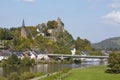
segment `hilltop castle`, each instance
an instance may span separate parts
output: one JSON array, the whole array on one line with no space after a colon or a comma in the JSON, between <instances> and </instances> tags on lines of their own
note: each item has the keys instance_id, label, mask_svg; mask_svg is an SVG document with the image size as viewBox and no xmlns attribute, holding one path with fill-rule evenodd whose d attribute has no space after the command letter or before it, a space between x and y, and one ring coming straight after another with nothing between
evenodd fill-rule
<instances>
[{"instance_id":1,"label":"hilltop castle","mask_svg":"<svg viewBox=\"0 0 120 80\"><path fill-rule=\"evenodd\" d=\"M64 28L64 24L58 16L57 22L58 24L58 29L57 27L58 32L62 32L60 31L64 32L65 30Z\"/></svg>"},{"instance_id":2,"label":"hilltop castle","mask_svg":"<svg viewBox=\"0 0 120 80\"><path fill-rule=\"evenodd\" d=\"M53 36L57 34L55 33L65 32L64 25L64 24L58 16L57 22L56 20L58 27L53 29L48 29L48 33L52 34Z\"/></svg>"},{"instance_id":3,"label":"hilltop castle","mask_svg":"<svg viewBox=\"0 0 120 80\"><path fill-rule=\"evenodd\" d=\"M54 37L54 40L56 36L57 37L56 35L58 35L62 32L65 32L64 25L64 24L58 16L58 19L56 20L58 27L53 29L49 29L47 30L49 34L50 34L52 35L47 37ZM27 38L27 37L30 32L30 30L29 32L25 26L25 24L24 20L23 20L21 28L21 38ZM46 35L43 31L42 29L44 28L39 27L41 28L37 28L38 35L37 33L38 36L41 35L46 37Z\"/></svg>"}]
</instances>

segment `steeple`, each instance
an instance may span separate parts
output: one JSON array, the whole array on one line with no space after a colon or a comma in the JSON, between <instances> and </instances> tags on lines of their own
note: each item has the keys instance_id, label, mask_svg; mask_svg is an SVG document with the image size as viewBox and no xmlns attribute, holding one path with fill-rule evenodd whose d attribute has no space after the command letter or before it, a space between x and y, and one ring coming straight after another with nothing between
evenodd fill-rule
<instances>
[{"instance_id":1,"label":"steeple","mask_svg":"<svg viewBox=\"0 0 120 80\"><path fill-rule=\"evenodd\" d=\"M25 27L25 23L23 18L22 27Z\"/></svg>"},{"instance_id":2,"label":"steeple","mask_svg":"<svg viewBox=\"0 0 120 80\"><path fill-rule=\"evenodd\" d=\"M23 20L21 28L21 37L23 38L27 38L27 28L26 30L24 19Z\"/></svg>"}]
</instances>

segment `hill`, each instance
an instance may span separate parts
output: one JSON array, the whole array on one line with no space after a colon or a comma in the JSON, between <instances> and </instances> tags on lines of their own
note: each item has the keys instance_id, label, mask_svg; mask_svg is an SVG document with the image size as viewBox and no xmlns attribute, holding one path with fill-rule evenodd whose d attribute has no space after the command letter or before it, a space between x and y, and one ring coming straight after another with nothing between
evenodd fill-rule
<instances>
[{"instance_id":1,"label":"hill","mask_svg":"<svg viewBox=\"0 0 120 80\"><path fill-rule=\"evenodd\" d=\"M3 43L4 41L4 46L2 45L1 49L4 48L11 50L12 48L12 50L23 51L33 50L35 49L46 52L47 53L65 54L70 54L71 52L69 51L73 48L76 48L76 53L78 53L78 55L81 51L85 51L93 49L91 47L91 43L86 39L82 39L79 37L78 36L77 40L74 40L71 34L64 28L64 24L59 17L57 20L48 21L47 23L42 23L35 26L25 26L25 23L23 19L23 23L21 27L15 28L6 29L0 28L0 39ZM7 47L4 47L5 46Z\"/></svg>"},{"instance_id":2,"label":"hill","mask_svg":"<svg viewBox=\"0 0 120 80\"><path fill-rule=\"evenodd\" d=\"M92 47L96 49L105 49L116 50L120 49L120 37L112 37L114 38L110 38L97 43L92 44Z\"/></svg>"}]
</instances>

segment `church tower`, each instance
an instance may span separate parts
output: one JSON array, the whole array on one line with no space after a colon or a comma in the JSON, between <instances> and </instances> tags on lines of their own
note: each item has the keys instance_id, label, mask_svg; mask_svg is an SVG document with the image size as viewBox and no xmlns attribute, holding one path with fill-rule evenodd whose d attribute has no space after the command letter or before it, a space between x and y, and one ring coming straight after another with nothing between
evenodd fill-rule
<instances>
[{"instance_id":1,"label":"church tower","mask_svg":"<svg viewBox=\"0 0 120 80\"><path fill-rule=\"evenodd\" d=\"M23 19L21 30L21 37L23 38L27 38L27 29L26 29L24 20Z\"/></svg>"}]
</instances>

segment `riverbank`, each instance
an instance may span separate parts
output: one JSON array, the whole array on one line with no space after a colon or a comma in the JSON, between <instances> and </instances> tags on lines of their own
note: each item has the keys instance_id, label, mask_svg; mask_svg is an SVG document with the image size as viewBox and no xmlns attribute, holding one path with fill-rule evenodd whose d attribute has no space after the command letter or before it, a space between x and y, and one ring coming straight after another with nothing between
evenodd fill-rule
<instances>
[{"instance_id":1,"label":"riverbank","mask_svg":"<svg viewBox=\"0 0 120 80\"><path fill-rule=\"evenodd\" d=\"M31 80L62 80L66 77L71 73L71 68L66 68L58 72L51 73L41 76L30 79Z\"/></svg>"},{"instance_id":2,"label":"riverbank","mask_svg":"<svg viewBox=\"0 0 120 80\"><path fill-rule=\"evenodd\" d=\"M91 67L78 69L74 69L72 70L70 75L63 80L120 80L120 74L113 74L105 73L106 67L107 66L94 66L96 67Z\"/></svg>"}]
</instances>

